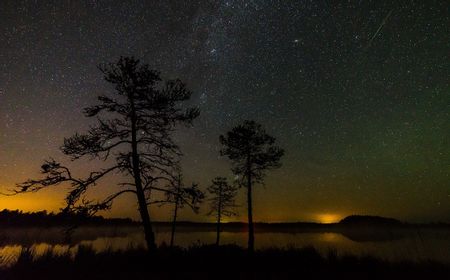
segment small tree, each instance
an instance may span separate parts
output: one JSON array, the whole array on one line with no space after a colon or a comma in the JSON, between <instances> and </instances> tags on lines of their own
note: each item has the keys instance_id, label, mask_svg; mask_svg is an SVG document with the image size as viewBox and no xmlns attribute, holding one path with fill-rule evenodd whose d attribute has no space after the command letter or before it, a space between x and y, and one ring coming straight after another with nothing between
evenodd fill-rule
<instances>
[{"instance_id":1,"label":"small tree","mask_svg":"<svg viewBox=\"0 0 450 280\"><path fill-rule=\"evenodd\" d=\"M161 204L170 203L174 205L173 214L171 234L170 245L171 249L174 244L174 239L178 214L178 210L182 208L186 205L190 207L194 212L194 213L198 213L199 209L199 204L201 204L204 198L204 195L202 191L198 189L198 185L193 183L191 186L184 186L182 182L182 177L180 174L173 182L168 189L166 196L165 201L161 201Z\"/></svg>"},{"instance_id":2,"label":"small tree","mask_svg":"<svg viewBox=\"0 0 450 280\"><path fill-rule=\"evenodd\" d=\"M231 160L233 173L240 178L240 184L247 188L248 224L248 251L254 252L254 232L252 206L252 185L259 183L263 183L266 170L277 168L281 166L280 160L284 153L284 150L275 145L275 138L267 134L260 124L253 121L244 121L244 123L235 127L225 135L220 135L220 141L223 146L220 154L227 156Z\"/></svg>"},{"instance_id":3,"label":"small tree","mask_svg":"<svg viewBox=\"0 0 450 280\"><path fill-rule=\"evenodd\" d=\"M221 220L222 216L232 216L237 214L232 210L235 206L235 198L237 193L237 189L234 185L229 185L227 179L223 177L217 177L212 180L212 185L207 188L208 192L213 196L209 199L210 201L210 211L207 215L215 215L217 218L217 227L216 244L218 247L220 240L221 224Z\"/></svg>"},{"instance_id":4,"label":"small tree","mask_svg":"<svg viewBox=\"0 0 450 280\"><path fill-rule=\"evenodd\" d=\"M156 247L155 240L148 208L151 190L168 191L157 187L158 182L174 180L171 175L178 165L178 159L181 154L179 148L172 139L171 134L178 124L189 124L200 114L197 108L182 109L181 104L190 98L191 94L180 80L169 80L160 86L161 79L159 71L152 70L147 65L132 57L121 57L117 62L99 66L105 80L114 86L113 94L98 96L99 104L84 109L85 117L97 117L97 125L93 126L84 134L76 134L64 140L62 152L73 160L85 157L102 160L104 165L111 164L106 168L92 172L85 178L74 177L68 168L53 160L46 161L42 166L43 179L29 180L19 185L15 193L34 192L46 187L67 182L71 184L71 188L66 197L66 211L74 211L94 213L99 210L109 209L114 199L125 193L132 193L136 195L148 250ZM111 190L111 194L102 200L94 201L86 199L86 192L101 179L112 173L121 173L124 177L124 182L119 182L119 190ZM107 160L112 156L115 160Z\"/></svg>"}]
</instances>

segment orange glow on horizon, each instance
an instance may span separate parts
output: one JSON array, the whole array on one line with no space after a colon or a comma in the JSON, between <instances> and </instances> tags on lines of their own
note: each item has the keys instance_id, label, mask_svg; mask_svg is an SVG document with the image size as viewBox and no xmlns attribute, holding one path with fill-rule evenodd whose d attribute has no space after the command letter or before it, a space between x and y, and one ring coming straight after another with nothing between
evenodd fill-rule
<instances>
[{"instance_id":1,"label":"orange glow on horizon","mask_svg":"<svg viewBox=\"0 0 450 280\"><path fill-rule=\"evenodd\" d=\"M6 209L11 210L20 210L24 212L34 212L39 211L46 210L50 212L57 212L63 207L63 203L59 200L54 198L49 198L42 196L33 197L29 196L23 196L17 195L19 196L9 196L0 198L0 210Z\"/></svg>"},{"instance_id":2,"label":"orange glow on horizon","mask_svg":"<svg viewBox=\"0 0 450 280\"><path fill-rule=\"evenodd\" d=\"M316 220L317 220L321 223L326 223L324 224L330 223L334 223L339 222L342 218L342 216L338 214L333 214L327 213L325 214L319 214L316 216Z\"/></svg>"}]
</instances>

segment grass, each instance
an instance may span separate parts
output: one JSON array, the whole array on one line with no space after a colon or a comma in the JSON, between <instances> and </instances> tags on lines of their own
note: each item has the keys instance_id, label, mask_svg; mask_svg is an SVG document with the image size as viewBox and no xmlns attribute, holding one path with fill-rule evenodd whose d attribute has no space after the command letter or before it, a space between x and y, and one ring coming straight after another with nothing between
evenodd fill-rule
<instances>
[{"instance_id":1,"label":"grass","mask_svg":"<svg viewBox=\"0 0 450 280\"><path fill-rule=\"evenodd\" d=\"M253 255L249 255L245 249L234 245L219 246L197 245L187 249L177 248L160 247L156 252L149 254L142 248L136 248L125 251L108 251L97 253L90 247L80 247L75 255L69 253L56 256L49 251L38 258L34 257L31 249L23 249L18 259L17 263L7 268L0 269L0 279L69 279L85 280L90 279L203 279L352 279L450 279L450 266L434 262L389 262L371 257L339 256L332 250L327 256L323 256L311 247L299 249L268 249L256 251Z\"/></svg>"}]
</instances>

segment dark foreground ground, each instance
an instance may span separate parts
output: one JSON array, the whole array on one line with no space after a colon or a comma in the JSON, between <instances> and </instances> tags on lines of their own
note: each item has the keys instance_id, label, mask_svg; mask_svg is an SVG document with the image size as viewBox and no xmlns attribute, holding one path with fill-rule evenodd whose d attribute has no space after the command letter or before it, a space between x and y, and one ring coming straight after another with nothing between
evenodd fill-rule
<instances>
[{"instance_id":1,"label":"dark foreground ground","mask_svg":"<svg viewBox=\"0 0 450 280\"><path fill-rule=\"evenodd\" d=\"M350 256L344 257L338 257L332 252L326 257L322 257L317 251L312 248L282 250L278 249L259 251L250 256L245 249L235 246L198 246L187 249L176 248L172 249L162 247L152 254L147 254L143 249L137 249L124 252L109 252L97 254L90 248L81 248L74 258L68 255L54 256L49 253L38 259L33 259L29 251L23 250L18 262L13 267L0 269L0 279L4 280L17 279L69 279L85 280L90 279L194 279L198 280L205 279L450 279L450 265L446 265L432 262L420 263L402 262L392 263L369 257L358 258Z\"/></svg>"}]
</instances>

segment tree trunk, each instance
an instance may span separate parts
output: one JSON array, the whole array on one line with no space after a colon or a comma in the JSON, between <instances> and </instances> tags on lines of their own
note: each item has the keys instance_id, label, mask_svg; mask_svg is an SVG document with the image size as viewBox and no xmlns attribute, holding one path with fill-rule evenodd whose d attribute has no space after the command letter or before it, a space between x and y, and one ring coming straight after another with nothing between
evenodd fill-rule
<instances>
[{"instance_id":1,"label":"tree trunk","mask_svg":"<svg viewBox=\"0 0 450 280\"><path fill-rule=\"evenodd\" d=\"M254 248L254 230L252 212L252 190L251 171L250 160L250 156L248 156L247 161L247 194L248 214L248 251L253 254Z\"/></svg>"},{"instance_id":2,"label":"tree trunk","mask_svg":"<svg viewBox=\"0 0 450 280\"><path fill-rule=\"evenodd\" d=\"M137 181L135 177L137 196L138 198L139 210L144 230L144 232L147 248L150 252L156 250L156 245L154 233L152 229L152 226L148 210L144 192L141 186L138 187L139 183L138 185Z\"/></svg>"},{"instance_id":3,"label":"tree trunk","mask_svg":"<svg viewBox=\"0 0 450 280\"><path fill-rule=\"evenodd\" d=\"M174 239L176 224L177 217L178 205L178 196L177 196L175 204L174 214L172 224L171 238L170 243L170 248L172 248L174 243Z\"/></svg>"},{"instance_id":4,"label":"tree trunk","mask_svg":"<svg viewBox=\"0 0 450 280\"><path fill-rule=\"evenodd\" d=\"M221 220L220 214L219 216L218 214L217 227L216 243L216 246L219 246L220 240L221 223L220 219Z\"/></svg>"},{"instance_id":5,"label":"tree trunk","mask_svg":"<svg viewBox=\"0 0 450 280\"><path fill-rule=\"evenodd\" d=\"M219 186L219 197L217 213L217 231L216 242L216 246L218 246L220 241L220 237L221 223L221 217L222 199L222 188L223 187Z\"/></svg>"},{"instance_id":6,"label":"tree trunk","mask_svg":"<svg viewBox=\"0 0 450 280\"><path fill-rule=\"evenodd\" d=\"M132 161L133 175L135 183L136 191L141 219L144 230L144 232L147 248L150 252L156 249L155 238L147 206L147 203L142 185L141 176L140 177L139 157L137 145L136 113L135 111L133 98L130 96L131 110L131 122L132 130L131 128L132 142Z\"/></svg>"}]
</instances>

